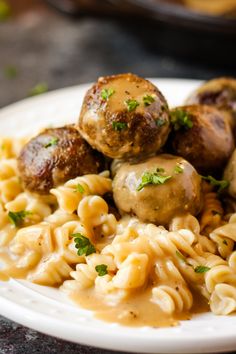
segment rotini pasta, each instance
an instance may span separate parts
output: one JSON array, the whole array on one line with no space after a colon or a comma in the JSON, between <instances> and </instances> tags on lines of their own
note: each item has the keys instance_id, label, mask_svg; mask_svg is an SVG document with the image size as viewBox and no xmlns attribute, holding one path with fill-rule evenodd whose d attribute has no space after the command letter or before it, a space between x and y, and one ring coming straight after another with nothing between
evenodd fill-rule
<instances>
[{"instance_id":1,"label":"rotini pasta","mask_svg":"<svg viewBox=\"0 0 236 354\"><path fill-rule=\"evenodd\" d=\"M232 253L236 239L236 218L234 213L230 218L228 223L216 229L211 233L210 232L210 237L217 245L218 251L220 255L224 258L227 258Z\"/></svg>"},{"instance_id":2,"label":"rotini pasta","mask_svg":"<svg viewBox=\"0 0 236 354\"><path fill-rule=\"evenodd\" d=\"M223 209L220 201L217 196L217 193L213 192L213 190L212 186L205 182L203 184L203 189L204 201L203 208L201 213L200 220L201 232L205 234L205 235L209 235L209 233L218 227L223 224L222 218L223 214Z\"/></svg>"},{"instance_id":3,"label":"rotini pasta","mask_svg":"<svg viewBox=\"0 0 236 354\"><path fill-rule=\"evenodd\" d=\"M3 204L4 204L14 199L18 194L22 192L22 188L19 177L18 178L17 171L17 167L16 160L14 159L2 159L4 160L0 160L0 199Z\"/></svg>"},{"instance_id":4,"label":"rotini pasta","mask_svg":"<svg viewBox=\"0 0 236 354\"><path fill-rule=\"evenodd\" d=\"M111 183L110 179L101 175L85 175L87 176L78 177L65 183L65 185L51 190L51 193L55 195L58 201L59 207L63 210L69 213L73 213L77 208L81 200L84 196L91 195L102 195L112 190ZM81 187L78 189L78 185Z\"/></svg>"}]
</instances>

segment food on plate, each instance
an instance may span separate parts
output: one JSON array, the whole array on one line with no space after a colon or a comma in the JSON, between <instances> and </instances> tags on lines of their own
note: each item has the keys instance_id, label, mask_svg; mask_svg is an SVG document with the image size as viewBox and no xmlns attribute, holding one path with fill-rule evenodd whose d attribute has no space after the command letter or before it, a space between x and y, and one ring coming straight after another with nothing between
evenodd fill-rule
<instances>
[{"instance_id":1,"label":"food on plate","mask_svg":"<svg viewBox=\"0 0 236 354\"><path fill-rule=\"evenodd\" d=\"M229 181L229 185L228 192L231 197L236 198L236 151L235 149L230 159L229 160L227 165L224 171L224 179Z\"/></svg>"},{"instance_id":2,"label":"food on plate","mask_svg":"<svg viewBox=\"0 0 236 354\"><path fill-rule=\"evenodd\" d=\"M235 152L230 156L234 146L231 129L227 117L227 112L208 105L195 105L173 108L170 113L166 100L157 88L149 82L129 73L100 79L85 96L79 123L80 134L76 127L70 125L59 128L47 129L27 142L22 138L0 138L0 280L4 281L10 277L26 279L36 284L58 287L83 307L94 311L97 317L104 320L132 326L148 326L160 327L177 325L179 320L189 319L197 311L211 311L218 315L226 315L236 312L236 212ZM114 158L109 171L104 169L105 155ZM163 153L172 145L172 155Z\"/></svg>"},{"instance_id":3,"label":"food on plate","mask_svg":"<svg viewBox=\"0 0 236 354\"><path fill-rule=\"evenodd\" d=\"M227 118L227 113L222 112L213 107L205 105L193 105L189 106L183 106L172 109L171 114L171 119L173 126L173 130L170 139L174 154L181 156L191 163L196 168L199 173L208 174L213 174L223 170L222 169L226 164L234 148L234 141L232 131Z\"/></svg>"},{"instance_id":4,"label":"food on plate","mask_svg":"<svg viewBox=\"0 0 236 354\"><path fill-rule=\"evenodd\" d=\"M101 77L86 94L82 107L78 123L81 134L90 145L104 154L112 158L138 158L155 153L165 144L170 129L169 125L169 109L166 100L158 88L149 81L132 74L122 74L105 77Z\"/></svg>"},{"instance_id":5,"label":"food on plate","mask_svg":"<svg viewBox=\"0 0 236 354\"><path fill-rule=\"evenodd\" d=\"M220 77L222 78L217 78L206 82L191 94L186 101L186 104L200 104L213 106L221 110L229 112L231 116L231 123L235 128L236 122L236 79L228 77Z\"/></svg>"},{"instance_id":6,"label":"food on plate","mask_svg":"<svg viewBox=\"0 0 236 354\"><path fill-rule=\"evenodd\" d=\"M93 150L81 136L78 130L72 125L58 128L50 128L45 130L35 137L30 140L23 148L18 158L18 163L19 173L25 188L30 191L45 194L49 193L50 189L63 183L69 179L82 175L92 173L98 173L104 164L104 159L97 151Z\"/></svg>"},{"instance_id":7,"label":"food on plate","mask_svg":"<svg viewBox=\"0 0 236 354\"><path fill-rule=\"evenodd\" d=\"M134 164L127 162L123 164L118 170L113 181L113 193L115 202L120 212L137 216L141 221L154 223L154 224L167 226L174 217L187 213L194 215L199 213L201 206L201 178L191 164L182 158L170 155L162 154L148 159L139 163Z\"/></svg>"}]
</instances>

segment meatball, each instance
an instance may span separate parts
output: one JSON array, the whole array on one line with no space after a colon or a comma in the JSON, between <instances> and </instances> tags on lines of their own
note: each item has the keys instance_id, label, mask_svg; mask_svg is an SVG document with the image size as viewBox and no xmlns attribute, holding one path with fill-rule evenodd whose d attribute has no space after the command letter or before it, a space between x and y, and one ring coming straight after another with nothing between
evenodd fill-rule
<instances>
[{"instance_id":1,"label":"meatball","mask_svg":"<svg viewBox=\"0 0 236 354\"><path fill-rule=\"evenodd\" d=\"M170 143L172 146L174 154L181 156L187 160L202 174L213 174L218 172L224 167L234 148L234 141L232 131L228 121L226 112L222 112L213 107L197 105L193 105L191 106L184 106L173 109L171 113L171 118L173 125L173 131L170 138Z\"/></svg>"},{"instance_id":2,"label":"meatball","mask_svg":"<svg viewBox=\"0 0 236 354\"><path fill-rule=\"evenodd\" d=\"M51 188L61 184L70 179L81 175L93 173L98 173L101 168L103 163L103 159L99 153L93 150L81 136L78 130L73 126L67 126L63 127L47 129L32 139L23 147L18 158L18 166L21 178L26 189L36 193L47 194Z\"/></svg>"},{"instance_id":3,"label":"meatball","mask_svg":"<svg viewBox=\"0 0 236 354\"><path fill-rule=\"evenodd\" d=\"M225 169L223 179L229 182L228 193L229 195L235 199L236 199L236 151L235 149Z\"/></svg>"},{"instance_id":4,"label":"meatball","mask_svg":"<svg viewBox=\"0 0 236 354\"><path fill-rule=\"evenodd\" d=\"M201 179L192 165L182 158L166 154L152 157L140 163L134 164L126 162L119 168L113 181L113 186L114 200L121 213L127 213L136 215L141 220L145 222L151 222L159 225L163 225L167 226L173 217L188 212L194 215L199 213L201 206Z\"/></svg>"},{"instance_id":5,"label":"meatball","mask_svg":"<svg viewBox=\"0 0 236 354\"><path fill-rule=\"evenodd\" d=\"M201 86L195 91L191 95L186 101L186 104L197 104L210 105L215 107L221 110L224 110L230 112L233 125L236 126L236 79L223 77L222 78L218 78L208 81Z\"/></svg>"},{"instance_id":6,"label":"meatball","mask_svg":"<svg viewBox=\"0 0 236 354\"><path fill-rule=\"evenodd\" d=\"M132 74L122 74L100 78L92 87L85 96L79 120L79 129L81 134L88 143L108 157L130 159L138 156L140 157L157 152L165 144L169 131L169 111L167 103L164 97L161 93L151 82Z\"/></svg>"}]
</instances>

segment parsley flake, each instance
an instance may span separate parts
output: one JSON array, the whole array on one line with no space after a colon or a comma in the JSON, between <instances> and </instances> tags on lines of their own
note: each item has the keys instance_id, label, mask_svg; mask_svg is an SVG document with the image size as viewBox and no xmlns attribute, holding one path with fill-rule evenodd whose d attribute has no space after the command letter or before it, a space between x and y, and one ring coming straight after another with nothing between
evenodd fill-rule
<instances>
[{"instance_id":1,"label":"parsley flake","mask_svg":"<svg viewBox=\"0 0 236 354\"><path fill-rule=\"evenodd\" d=\"M112 127L115 131L119 131L123 130L127 128L127 123L125 122L112 122Z\"/></svg>"},{"instance_id":2,"label":"parsley flake","mask_svg":"<svg viewBox=\"0 0 236 354\"><path fill-rule=\"evenodd\" d=\"M157 173L164 173L165 171L165 169L163 168L157 167L156 170Z\"/></svg>"},{"instance_id":3,"label":"parsley flake","mask_svg":"<svg viewBox=\"0 0 236 354\"><path fill-rule=\"evenodd\" d=\"M193 122L192 122L190 114L185 111L181 109L175 109L170 113L171 117L171 122L173 126L174 130L178 131L179 130L182 128L186 129L187 130L193 127Z\"/></svg>"},{"instance_id":4,"label":"parsley flake","mask_svg":"<svg viewBox=\"0 0 236 354\"><path fill-rule=\"evenodd\" d=\"M226 241L224 238L223 243L224 245L228 245L227 239Z\"/></svg>"},{"instance_id":5,"label":"parsley flake","mask_svg":"<svg viewBox=\"0 0 236 354\"><path fill-rule=\"evenodd\" d=\"M75 191L80 193L83 194L85 190L84 191L84 187L80 184L78 183L76 186Z\"/></svg>"},{"instance_id":6,"label":"parsley flake","mask_svg":"<svg viewBox=\"0 0 236 354\"><path fill-rule=\"evenodd\" d=\"M30 96L34 96L42 94L48 91L48 85L44 82L40 83L39 83L34 87L30 90L29 95Z\"/></svg>"},{"instance_id":7,"label":"parsley flake","mask_svg":"<svg viewBox=\"0 0 236 354\"><path fill-rule=\"evenodd\" d=\"M174 173L176 174L180 174L183 173L184 169L181 165L177 164L174 169Z\"/></svg>"},{"instance_id":8,"label":"parsley flake","mask_svg":"<svg viewBox=\"0 0 236 354\"><path fill-rule=\"evenodd\" d=\"M107 273L107 268L108 266L104 264L99 264L101 265L97 265L95 268L95 269L99 276L103 276L107 274L108 272Z\"/></svg>"},{"instance_id":9,"label":"parsley flake","mask_svg":"<svg viewBox=\"0 0 236 354\"><path fill-rule=\"evenodd\" d=\"M213 177L209 175L207 176L201 176L201 178L207 181L213 186L218 187L218 193L222 192L222 190L226 189L229 185L230 184L229 181L225 180L217 180Z\"/></svg>"},{"instance_id":10,"label":"parsley flake","mask_svg":"<svg viewBox=\"0 0 236 354\"><path fill-rule=\"evenodd\" d=\"M139 191L140 191L145 187L149 185L161 185L163 184L173 176L165 176L158 173L159 172L164 172L162 168L161 171L157 169L157 172L148 172L148 171L144 173L143 174L141 178L141 182L138 186L136 190Z\"/></svg>"},{"instance_id":11,"label":"parsley flake","mask_svg":"<svg viewBox=\"0 0 236 354\"><path fill-rule=\"evenodd\" d=\"M77 250L77 254L80 256L84 255L87 256L93 253L96 253L96 250L93 244L90 242L89 238L86 237L80 233L76 233L71 235L73 238L74 236L75 247Z\"/></svg>"},{"instance_id":12,"label":"parsley flake","mask_svg":"<svg viewBox=\"0 0 236 354\"><path fill-rule=\"evenodd\" d=\"M137 102L138 101L133 99L129 99L125 101L125 103L127 107L128 112L134 111L139 105L139 103Z\"/></svg>"},{"instance_id":13,"label":"parsley flake","mask_svg":"<svg viewBox=\"0 0 236 354\"><path fill-rule=\"evenodd\" d=\"M155 120L155 122L156 126L161 127L166 124L166 120L161 117L160 118Z\"/></svg>"},{"instance_id":14,"label":"parsley flake","mask_svg":"<svg viewBox=\"0 0 236 354\"><path fill-rule=\"evenodd\" d=\"M17 227L22 225L24 220L26 216L30 215L33 213L30 211L23 210L21 211L15 212L9 211L8 213L8 217L11 223L16 227Z\"/></svg>"},{"instance_id":15,"label":"parsley flake","mask_svg":"<svg viewBox=\"0 0 236 354\"><path fill-rule=\"evenodd\" d=\"M104 89L101 91L101 95L102 99L107 101L115 92L115 90L111 88L107 88L109 89Z\"/></svg>"},{"instance_id":16,"label":"parsley flake","mask_svg":"<svg viewBox=\"0 0 236 354\"><path fill-rule=\"evenodd\" d=\"M194 270L195 272L200 274L205 273L211 269L212 268L210 268L206 266L200 265L194 268Z\"/></svg>"},{"instance_id":17,"label":"parsley flake","mask_svg":"<svg viewBox=\"0 0 236 354\"><path fill-rule=\"evenodd\" d=\"M187 261L183 254L177 250L176 251L176 256L185 263L187 264Z\"/></svg>"},{"instance_id":18,"label":"parsley flake","mask_svg":"<svg viewBox=\"0 0 236 354\"><path fill-rule=\"evenodd\" d=\"M4 69L4 73L5 77L9 79L12 79L16 78L18 74L17 69L16 67L12 66L6 66Z\"/></svg>"},{"instance_id":19,"label":"parsley flake","mask_svg":"<svg viewBox=\"0 0 236 354\"><path fill-rule=\"evenodd\" d=\"M46 148L57 145L57 144L59 140L58 138L54 137L52 137L48 143L43 146Z\"/></svg>"},{"instance_id":20,"label":"parsley flake","mask_svg":"<svg viewBox=\"0 0 236 354\"><path fill-rule=\"evenodd\" d=\"M11 10L10 6L7 1L3 0L0 0L0 22L3 21L7 20L11 15Z\"/></svg>"},{"instance_id":21,"label":"parsley flake","mask_svg":"<svg viewBox=\"0 0 236 354\"><path fill-rule=\"evenodd\" d=\"M155 102L155 97L157 96L153 95L145 95L143 98L143 102L145 106L149 106L150 105L154 102Z\"/></svg>"}]
</instances>

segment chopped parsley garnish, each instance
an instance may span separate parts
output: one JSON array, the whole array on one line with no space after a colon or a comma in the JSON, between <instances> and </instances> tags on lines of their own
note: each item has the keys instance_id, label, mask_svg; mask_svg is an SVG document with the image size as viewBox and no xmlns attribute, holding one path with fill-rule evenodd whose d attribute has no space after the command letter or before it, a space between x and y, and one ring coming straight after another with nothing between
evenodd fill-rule
<instances>
[{"instance_id":1,"label":"chopped parsley garnish","mask_svg":"<svg viewBox=\"0 0 236 354\"><path fill-rule=\"evenodd\" d=\"M157 167L156 170L157 173L163 173L166 171L164 170L166 169Z\"/></svg>"},{"instance_id":2,"label":"chopped parsley garnish","mask_svg":"<svg viewBox=\"0 0 236 354\"><path fill-rule=\"evenodd\" d=\"M227 188L229 185L229 181L225 180L217 180L213 177L209 175L210 176L201 176L201 178L207 181L213 186L218 187L218 193L219 193L223 190Z\"/></svg>"},{"instance_id":3,"label":"chopped parsley garnish","mask_svg":"<svg viewBox=\"0 0 236 354\"><path fill-rule=\"evenodd\" d=\"M154 102L155 102L155 95L145 95L143 98L143 102L145 106L149 106L150 105Z\"/></svg>"},{"instance_id":4,"label":"chopped parsley garnish","mask_svg":"<svg viewBox=\"0 0 236 354\"><path fill-rule=\"evenodd\" d=\"M166 120L161 117L160 118L155 120L156 126L161 127L166 124Z\"/></svg>"},{"instance_id":5,"label":"chopped parsley garnish","mask_svg":"<svg viewBox=\"0 0 236 354\"><path fill-rule=\"evenodd\" d=\"M42 82L43 83L39 83L34 87L30 90L29 95L30 96L34 96L42 94L48 91L48 85L46 83Z\"/></svg>"},{"instance_id":6,"label":"chopped parsley garnish","mask_svg":"<svg viewBox=\"0 0 236 354\"><path fill-rule=\"evenodd\" d=\"M205 273L210 270L210 268L206 266L200 265L196 267L195 266L194 271L197 273Z\"/></svg>"},{"instance_id":7,"label":"chopped parsley garnish","mask_svg":"<svg viewBox=\"0 0 236 354\"><path fill-rule=\"evenodd\" d=\"M6 66L4 69L4 73L5 77L9 79L12 79L16 78L18 74L17 69L16 67L12 66Z\"/></svg>"},{"instance_id":8,"label":"chopped parsley garnish","mask_svg":"<svg viewBox=\"0 0 236 354\"><path fill-rule=\"evenodd\" d=\"M112 122L112 128L116 131L121 131L127 128L127 123L125 122Z\"/></svg>"},{"instance_id":9,"label":"chopped parsley garnish","mask_svg":"<svg viewBox=\"0 0 236 354\"><path fill-rule=\"evenodd\" d=\"M115 92L115 90L111 88L107 88L109 89L104 89L101 91L101 95L102 99L107 101Z\"/></svg>"},{"instance_id":10,"label":"chopped parsley garnish","mask_svg":"<svg viewBox=\"0 0 236 354\"><path fill-rule=\"evenodd\" d=\"M54 137L52 137L48 143L43 146L46 148L57 145L57 144L59 140L58 138Z\"/></svg>"},{"instance_id":11,"label":"chopped parsley garnish","mask_svg":"<svg viewBox=\"0 0 236 354\"><path fill-rule=\"evenodd\" d=\"M174 169L174 173L177 174L183 173L184 170L183 167L177 164Z\"/></svg>"},{"instance_id":12,"label":"chopped parsley garnish","mask_svg":"<svg viewBox=\"0 0 236 354\"><path fill-rule=\"evenodd\" d=\"M93 253L96 253L96 250L93 244L90 242L89 238L86 237L80 233L76 233L71 235L73 238L74 236L75 247L77 250L77 254L80 256L84 255L87 256Z\"/></svg>"},{"instance_id":13,"label":"chopped parsley garnish","mask_svg":"<svg viewBox=\"0 0 236 354\"><path fill-rule=\"evenodd\" d=\"M85 190L84 191L84 187L80 184L78 183L76 186L75 191L80 193L83 194Z\"/></svg>"},{"instance_id":14,"label":"chopped parsley garnish","mask_svg":"<svg viewBox=\"0 0 236 354\"><path fill-rule=\"evenodd\" d=\"M11 15L11 10L10 6L7 1L3 0L0 0L0 22L3 21L7 20Z\"/></svg>"},{"instance_id":15,"label":"chopped parsley garnish","mask_svg":"<svg viewBox=\"0 0 236 354\"><path fill-rule=\"evenodd\" d=\"M11 223L16 227L21 226L26 216L30 215L33 213L30 211L23 210L21 211L15 212L9 211L8 213L8 217Z\"/></svg>"},{"instance_id":16,"label":"chopped parsley garnish","mask_svg":"<svg viewBox=\"0 0 236 354\"><path fill-rule=\"evenodd\" d=\"M161 185L163 184L173 176L165 176L160 174L160 172L164 172L162 168L161 171L157 169L157 171L152 173L152 172L144 172L141 178L141 182L138 186L136 190L139 191L140 191L145 187L149 185Z\"/></svg>"},{"instance_id":17,"label":"chopped parsley garnish","mask_svg":"<svg viewBox=\"0 0 236 354\"><path fill-rule=\"evenodd\" d=\"M139 103L135 100L133 99L129 99L125 101L125 103L127 107L128 112L134 111L139 105Z\"/></svg>"},{"instance_id":18,"label":"chopped parsley garnish","mask_svg":"<svg viewBox=\"0 0 236 354\"><path fill-rule=\"evenodd\" d=\"M178 131L179 130L182 128L186 129L186 130L191 128L193 127L193 123L191 117L191 115L187 112L181 109L175 109L173 112L172 110L170 114L171 116L171 122L173 126L174 130Z\"/></svg>"},{"instance_id":19,"label":"chopped parsley garnish","mask_svg":"<svg viewBox=\"0 0 236 354\"><path fill-rule=\"evenodd\" d=\"M227 239L226 241L224 238L223 243L223 244L228 245Z\"/></svg>"},{"instance_id":20,"label":"chopped parsley garnish","mask_svg":"<svg viewBox=\"0 0 236 354\"><path fill-rule=\"evenodd\" d=\"M99 276L103 276L107 274L108 272L107 273L107 268L108 266L104 264L99 264L101 265L97 265L95 268L95 269Z\"/></svg>"},{"instance_id":21,"label":"chopped parsley garnish","mask_svg":"<svg viewBox=\"0 0 236 354\"><path fill-rule=\"evenodd\" d=\"M183 255L182 253L177 250L176 251L176 256L185 263L187 264L187 260L186 259Z\"/></svg>"}]
</instances>

